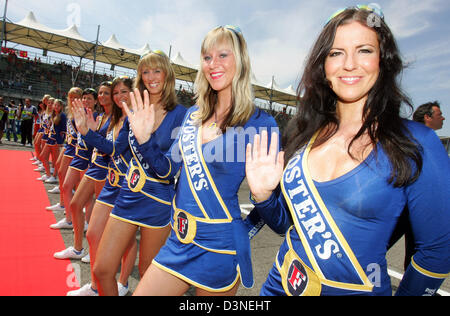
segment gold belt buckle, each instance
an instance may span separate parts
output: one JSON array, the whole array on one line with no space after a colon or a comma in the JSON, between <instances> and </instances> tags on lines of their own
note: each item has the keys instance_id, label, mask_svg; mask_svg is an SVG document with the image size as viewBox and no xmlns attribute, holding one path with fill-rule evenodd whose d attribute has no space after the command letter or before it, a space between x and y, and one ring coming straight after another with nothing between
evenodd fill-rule
<instances>
[{"instance_id":1,"label":"gold belt buckle","mask_svg":"<svg viewBox=\"0 0 450 316\"><path fill-rule=\"evenodd\" d=\"M120 180L120 176L118 172L117 171L113 169L109 169L109 173L108 178L110 184L115 187L119 185L118 184Z\"/></svg>"},{"instance_id":2,"label":"gold belt buckle","mask_svg":"<svg viewBox=\"0 0 450 316\"><path fill-rule=\"evenodd\" d=\"M192 243L196 235L197 226L195 217L188 213L184 211L180 210L176 210L174 217L174 229L177 236L180 241L185 244L189 244Z\"/></svg>"},{"instance_id":3,"label":"gold belt buckle","mask_svg":"<svg viewBox=\"0 0 450 316\"><path fill-rule=\"evenodd\" d=\"M146 176L144 171L140 168L136 166L132 165L131 164L127 177L128 186L132 192L140 192L144 186L146 181Z\"/></svg>"},{"instance_id":4,"label":"gold belt buckle","mask_svg":"<svg viewBox=\"0 0 450 316\"><path fill-rule=\"evenodd\" d=\"M284 258L280 271L283 287L286 293L291 296L319 296L321 292L321 283L319 278L314 271L307 266L303 262L292 249L289 249Z\"/></svg>"}]
</instances>

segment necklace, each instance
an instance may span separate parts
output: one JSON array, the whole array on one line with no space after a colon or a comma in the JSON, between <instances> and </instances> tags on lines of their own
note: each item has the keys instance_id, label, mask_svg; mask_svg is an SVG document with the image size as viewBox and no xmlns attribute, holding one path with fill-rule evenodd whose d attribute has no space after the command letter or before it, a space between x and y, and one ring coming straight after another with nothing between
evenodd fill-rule
<instances>
[{"instance_id":1,"label":"necklace","mask_svg":"<svg viewBox=\"0 0 450 316\"><path fill-rule=\"evenodd\" d=\"M217 114L218 113L214 112L214 122L210 123L208 126L209 129L213 129L217 128Z\"/></svg>"}]
</instances>

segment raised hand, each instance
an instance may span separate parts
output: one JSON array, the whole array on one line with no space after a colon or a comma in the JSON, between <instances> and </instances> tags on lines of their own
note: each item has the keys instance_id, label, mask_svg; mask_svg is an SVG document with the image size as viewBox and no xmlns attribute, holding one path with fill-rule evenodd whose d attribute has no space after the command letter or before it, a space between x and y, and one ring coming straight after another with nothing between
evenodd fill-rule
<instances>
[{"instance_id":1,"label":"raised hand","mask_svg":"<svg viewBox=\"0 0 450 316\"><path fill-rule=\"evenodd\" d=\"M86 135L89 130L88 121L88 117L83 104L81 100L79 99L74 99L72 103L71 109L73 117L74 118L77 130L83 135Z\"/></svg>"},{"instance_id":2,"label":"raised hand","mask_svg":"<svg viewBox=\"0 0 450 316\"><path fill-rule=\"evenodd\" d=\"M257 202L261 202L267 200L278 185L282 177L284 165L284 152L282 151L278 152L278 134L274 132L272 134L270 147L268 151L268 136L267 131L262 131L261 135L255 135L253 145L249 143L246 149L246 176L253 198Z\"/></svg>"},{"instance_id":3,"label":"raised hand","mask_svg":"<svg viewBox=\"0 0 450 316\"><path fill-rule=\"evenodd\" d=\"M149 95L147 90L143 91L144 99L143 101L139 90L134 88L134 92L130 92L131 110L130 110L125 102L122 103L123 109L128 117L129 123L135 137L139 144L143 144L149 140L153 131L154 126L155 122L155 111L153 103L150 106Z\"/></svg>"}]
</instances>

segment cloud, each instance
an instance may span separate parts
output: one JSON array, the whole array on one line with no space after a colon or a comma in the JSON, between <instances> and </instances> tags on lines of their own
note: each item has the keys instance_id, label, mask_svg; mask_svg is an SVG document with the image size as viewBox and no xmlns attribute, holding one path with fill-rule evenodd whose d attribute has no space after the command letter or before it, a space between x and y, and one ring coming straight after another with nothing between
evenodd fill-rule
<instances>
[{"instance_id":1,"label":"cloud","mask_svg":"<svg viewBox=\"0 0 450 316\"><path fill-rule=\"evenodd\" d=\"M445 3L443 0L429 0L425 1L419 0L400 0L391 2L383 8L387 22L397 39L406 38L419 34L430 28L431 25L429 16L434 13L439 12Z\"/></svg>"},{"instance_id":2,"label":"cloud","mask_svg":"<svg viewBox=\"0 0 450 316\"><path fill-rule=\"evenodd\" d=\"M217 18L214 12L207 7L197 6L192 6L193 2L199 1L177 1L176 5L168 6L166 1L155 1L159 10L148 10L137 22L134 36L136 41L148 43L152 49L161 49L168 53L171 45L172 49L172 56L180 52L186 60L192 64L198 64L200 59L199 54L201 42L208 31L213 27L217 25Z\"/></svg>"},{"instance_id":3,"label":"cloud","mask_svg":"<svg viewBox=\"0 0 450 316\"><path fill-rule=\"evenodd\" d=\"M326 14L320 13L325 1L312 1L310 2L296 2L290 6L290 10L282 9L275 9L260 11L256 10L250 15L246 26L248 30L248 40L249 48L252 60L253 71L256 77L263 83L269 83L274 75L276 83L284 87L296 83L303 68L303 64L306 57L322 26ZM310 12L320 12L316 15L311 15Z\"/></svg>"}]
</instances>

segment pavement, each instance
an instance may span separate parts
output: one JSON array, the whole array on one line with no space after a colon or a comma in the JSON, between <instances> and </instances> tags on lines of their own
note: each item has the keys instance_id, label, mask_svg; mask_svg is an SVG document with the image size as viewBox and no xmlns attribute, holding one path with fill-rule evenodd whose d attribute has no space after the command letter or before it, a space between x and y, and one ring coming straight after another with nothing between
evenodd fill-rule
<instances>
[{"instance_id":1,"label":"pavement","mask_svg":"<svg viewBox=\"0 0 450 316\"><path fill-rule=\"evenodd\" d=\"M284 238L276 234L265 225L262 230L253 238L251 242L253 269L255 283L252 289L246 289L241 285L236 296L258 296L260 289L273 265L276 254ZM404 247L404 241L402 237L387 253L388 271L391 277L393 293L397 288L403 273ZM90 265L77 260L72 260L72 264L77 275L80 285L82 286L90 281ZM241 207L244 211L249 210L249 190L246 181L244 181L239 192L239 200ZM29 151L31 156L33 149L13 142L9 142L3 139L3 144L0 145L0 149L19 150ZM135 266L129 280L130 296L136 287L139 281L137 260ZM62 237L67 247L73 245L73 234L72 230L61 230ZM447 278L441 287L438 293L444 296L450 296L450 278ZM54 194L48 193L50 205L53 205L59 202L59 194ZM54 212L55 223L64 217L63 212ZM46 190L52 189L54 185L44 183ZM187 296L193 295L193 288L186 293ZM84 245L87 250L89 248L86 239L84 239ZM139 232L136 237L139 243ZM54 252L62 250L56 248ZM40 175L36 172L37 177ZM41 211L46 212L46 210Z\"/></svg>"}]
</instances>

